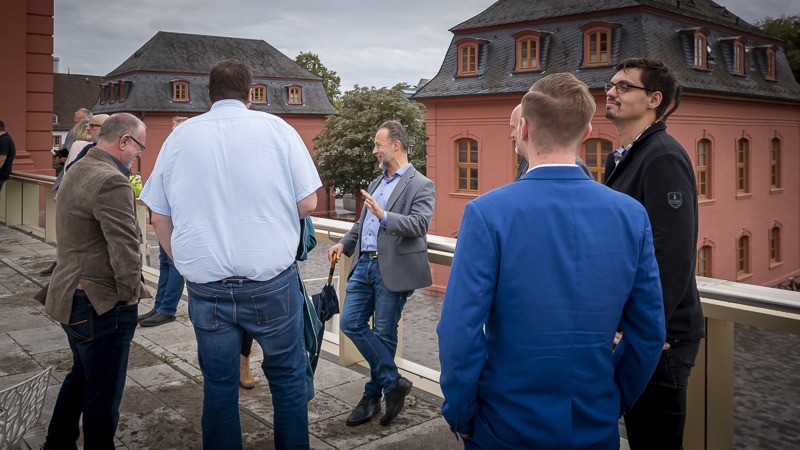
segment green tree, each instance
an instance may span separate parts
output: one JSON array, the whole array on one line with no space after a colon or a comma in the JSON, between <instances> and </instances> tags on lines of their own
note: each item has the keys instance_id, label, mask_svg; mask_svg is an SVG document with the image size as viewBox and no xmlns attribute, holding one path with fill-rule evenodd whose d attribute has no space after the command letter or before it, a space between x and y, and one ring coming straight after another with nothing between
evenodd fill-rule
<instances>
[{"instance_id":1,"label":"green tree","mask_svg":"<svg viewBox=\"0 0 800 450\"><path fill-rule=\"evenodd\" d=\"M310 52L302 52L295 57L295 62L310 72L322 78L324 87L326 94L330 101L337 109L341 109L340 88L341 80L335 71L330 70L322 64L318 55Z\"/></svg>"},{"instance_id":2,"label":"green tree","mask_svg":"<svg viewBox=\"0 0 800 450\"><path fill-rule=\"evenodd\" d=\"M403 94L401 84L391 88L369 88L356 86L353 90L346 92L342 98L342 108L338 115L329 116L321 132L314 139L316 151L315 158L320 176L327 189L334 187L340 192L358 195L359 190L364 188L381 173L376 158L372 154L374 138L380 124L387 120L397 120L407 127L409 138L409 161L423 174L426 170L426 128L424 119L425 111L423 104L410 102Z\"/></svg>"},{"instance_id":3,"label":"green tree","mask_svg":"<svg viewBox=\"0 0 800 450\"><path fill-rule=\"evenodd\" d=\"M800 15L782 15L778 18L766 18L754 24L763 31L784 40L784 49L790 66L793 72L795 80L800 81Z\"/></svg>"}]
</instances>

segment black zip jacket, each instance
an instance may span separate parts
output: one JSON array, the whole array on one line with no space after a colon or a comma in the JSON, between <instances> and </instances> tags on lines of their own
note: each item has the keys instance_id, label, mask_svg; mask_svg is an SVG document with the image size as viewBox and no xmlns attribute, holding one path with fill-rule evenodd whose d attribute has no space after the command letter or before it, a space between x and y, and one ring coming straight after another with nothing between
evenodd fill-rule
<instances>
[{"instance_id":1,"label":"black zip jacket","mask_svg":"<svg viewBox=\"0 0 800 450\"><path fill-rule=\"evenodd\" d=\"M609 154L605 175L605 184L614 190L627 194L641 203L648 213L653 233L655 253L659 268L665 308L667 342L700 340L704 335L704 318L695 279L696 249L698 234L698 207L695 176L691 161L683 147L667 133L665 122L655 122L633 144L614 169L613 159Z\"/></svg>"}]
</instances>

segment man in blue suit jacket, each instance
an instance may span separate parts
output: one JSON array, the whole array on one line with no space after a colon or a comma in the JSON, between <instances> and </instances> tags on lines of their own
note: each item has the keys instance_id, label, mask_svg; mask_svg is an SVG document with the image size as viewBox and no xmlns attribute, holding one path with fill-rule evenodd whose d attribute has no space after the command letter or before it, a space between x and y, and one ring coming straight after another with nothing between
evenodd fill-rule
<instances>
[{"instance_id":1,"label":"man in blue suit jacket","mask_svg":"<svg viewBox=\"0 0 800 450\"><path fill-rule=\"evenodd\" d=\"M649 221L644 208L634 200L591 180L574 163L581 142L590 134L595 102L585 85L569 73L559 73L540 79L525 96L516 139L533 169L516 182L486 194L466 204L438 329L441 366L441 385L445 400L441 411L453 430L462 435L466 448L607 449L619 447L618 419L633 403L645 387L661 353L665 337L662 296ZM615 350L612 345L618 327L625 333Z\"/></svg>"}]
</instances>

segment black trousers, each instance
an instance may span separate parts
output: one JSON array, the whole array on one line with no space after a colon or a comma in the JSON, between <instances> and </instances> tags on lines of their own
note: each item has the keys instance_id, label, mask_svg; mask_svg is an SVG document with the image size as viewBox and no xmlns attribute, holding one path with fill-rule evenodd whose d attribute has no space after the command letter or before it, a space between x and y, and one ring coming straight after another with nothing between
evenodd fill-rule
<instances>
[{"instance_id":1,"label":"black trousers","mask_svg":"<svg viewBox=\"0 0 800 450\"><path fill-rule=\"evenodd\" d=\"M624 415L625 425L629 445L632 450L657 450L661 449L679 450L683 449L683 437L687 405L686 390L689 377L699 350L700 341L670 343L671 347L663 352L651 380L644 392L629 411Z\"/></svg>"}]
</instances>

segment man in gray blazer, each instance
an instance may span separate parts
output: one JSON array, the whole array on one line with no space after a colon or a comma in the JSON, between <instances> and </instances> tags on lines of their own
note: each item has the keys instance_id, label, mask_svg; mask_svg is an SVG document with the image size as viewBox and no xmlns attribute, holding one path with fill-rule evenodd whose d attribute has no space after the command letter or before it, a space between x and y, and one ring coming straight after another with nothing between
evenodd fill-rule
<instances>
[{"instance_id":1,"label":"man in gray blazer","mask_svg":"<svg viewBox=\"0 0 800 450\"><path fill-rule=\"evenodd\" d=\"M144 123L131 114L121 113L112 116L103 124L96 147L90 149L84 160L65 175L59 191L59 201L56 209L57 247L57 265L51 283L36 296L39 301L46 300L45 312L64 327L73 357L73 366L65 377L58 395L46 437L45 448L74 448L80 433L79 424L82 416L84 448L113 448L121 400L125 383L130 344L137 325L137 312L139 299L149 295L141 279L140 231L136 219L133 189L128 179L131 165L145 149L146 131Z\"/></svg>"},{"instance_id":2,"label":"man in gray blazer","mask_svg":"<svg viewBox=\"0 0 800 450\"><path fill-rule=\"evenodd\" d=\"M364 205L360 219L340 241L329 250L329 258L344 254L354 257L354 263L348 276L345 302L340 321L341 329L353 342L369 364L371 375L359 404L346 420L348 427L365 423L381 410L380 399L386 394L386 412L380 420L381 425L388 425L401 411L412 386L410 381L400 376L394 361L397 345L397 329L404 305L414 289L426 287L432 283L427 251L426 236L434 208L435 190L433 183L408 163L408 135L402 124L396 121L387 121L380 126L375 138L374 154L383 170L380 176L369 185L368 191L362 190ZM373 313L375 317L373 330L368 325Z\"/></svg>"}]
</instances>

